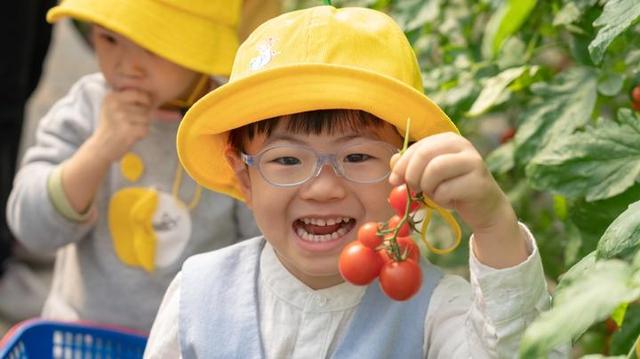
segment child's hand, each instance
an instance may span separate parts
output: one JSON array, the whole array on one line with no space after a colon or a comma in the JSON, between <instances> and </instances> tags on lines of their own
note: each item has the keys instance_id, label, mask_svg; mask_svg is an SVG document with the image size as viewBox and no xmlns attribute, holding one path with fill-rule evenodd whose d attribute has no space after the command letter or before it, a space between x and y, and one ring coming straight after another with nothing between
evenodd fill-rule
<instances>
[{"instance_id":1,"label":"child's hand","mask_svg":"<svg viewBox=\"0 0 640 359\"><path fill-rule=\"evenodd\" d=\"M456 210L461 217L473 230L476 240L476 256L487 265L501 267L516 264L522 261L527 255L515 214L506 196L490 174L481 156L472 144L461 136L450 132L435 135L425 138L408 147L402 156L392 158L392 171L389 180L392 185L407 183L411 189L422 192L440 206ZM512 246L513 253L501 253L514 258L482 258L481 253L495 256Z\"/></svg>"},{"instance_id":2,"label":"child's hand","mask_svg":"<svg viewBox=\"0 0 640 359\"><path fill-rule=\"evenodd\" d=\"M112 162L117 160L130 150L132 146L147 135L151 119L150 115L151 109L151 99L149 94L135 89L128 89L120 91L114 91L107 94L104 99L102 105L99 124L97 129L93 136L95 141L100 144L100 156Z\"/></svg>"}]
</instances>

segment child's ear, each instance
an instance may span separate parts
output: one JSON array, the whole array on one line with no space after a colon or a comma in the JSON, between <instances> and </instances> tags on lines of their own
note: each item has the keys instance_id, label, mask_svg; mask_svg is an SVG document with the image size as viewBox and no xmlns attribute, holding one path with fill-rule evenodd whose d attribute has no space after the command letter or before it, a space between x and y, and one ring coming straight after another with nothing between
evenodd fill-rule
<instances>
[{"instance_id":1,"label":"child's ear","mask_svg":"<svg viewBox=\"0 0 640 359\"><path fill-rule=\"evenodd\" d=\"M240 188L245 198L245 202L248 207L251 208L251 201L252 197L251 186L251 182L247 166L242 160L239 155L238 151L230 147L226 147L224 154L226 159L228 163L233 170L240 186Z\"/></svg>"}]
</instances>

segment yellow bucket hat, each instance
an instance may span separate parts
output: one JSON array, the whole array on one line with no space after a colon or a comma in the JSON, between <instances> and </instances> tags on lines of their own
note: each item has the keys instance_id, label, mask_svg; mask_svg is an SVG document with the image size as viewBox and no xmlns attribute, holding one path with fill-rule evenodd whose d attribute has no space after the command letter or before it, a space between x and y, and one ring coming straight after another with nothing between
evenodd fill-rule
<instances>
[{"instance_id":1,"label":"yellow bucket hat","mask_svg":"<svg viewBox=\"0 0 640 359\"><path fill-rule=\"evenodd\" d=\"M83 21L95 23L125 36L145 48L175 63L196 71L207 74L228 75L238 46L237 28L242 6L242 0L222 0L218 1L208 0L63 0L59 5L52 8L47 14L47 21L53 23L64 17L70 17Z\"/></svg>"},{"instance_id":2,"label":"yellow bucket hat","mask_svg":"<svg viewBox=\"0 0 640 359\"><path fill-rule=\"evenodd\" d=\"M437 133L458 130L444 112L424 94L419 66L414 53L403 32L390 17L378 11L362 8L347 8L337 9L331 6L320 6L284 14L268 21L257 28L240 47L235 59L230 81L197 101L186 114L178 130L177 141L178 155L186 171L199 183L205 187L241 200L243 199L233 171L225 159L224 152L227 146L228 131L257 121L282 115L324 109L352 109L366 111L392 124L404 134L407 118L411 118L410 137L415 140Z\"/></svg>"}]
</instances>

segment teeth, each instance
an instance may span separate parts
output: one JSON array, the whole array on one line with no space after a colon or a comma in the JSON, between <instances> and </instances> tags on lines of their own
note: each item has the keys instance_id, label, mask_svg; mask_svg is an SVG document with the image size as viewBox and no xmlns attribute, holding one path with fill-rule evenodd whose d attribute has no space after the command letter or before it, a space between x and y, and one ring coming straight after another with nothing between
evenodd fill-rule
<instances>
[{"instance_id":1,"label":"teeth","mask_svg":"<svg viewBox=\"0 0 640 359\"><path fill-rule=\"evenodd\" d=\"M333 225L341 223L346 223L350 221L350 217L337 217L335 218L324 219L320 218L301 218L300 221L301 221L305 224L310 224L318 226L322 226Z\"/></svg>"},{"instance_id":2,"label":"teeth","mask_svg":"<svg viewBox=\"0 0 640 359\"><path fill-rule=\"evenodd\" d=\"M347 233L347 229L343 227L340 228L336 231L330 234L321 235L317 235L311 234L306 231L302 227L298 227L296 231L297 233L302 239L313 242L321 242L338 239L337 238Z\"/></svg>"}]
</instances>

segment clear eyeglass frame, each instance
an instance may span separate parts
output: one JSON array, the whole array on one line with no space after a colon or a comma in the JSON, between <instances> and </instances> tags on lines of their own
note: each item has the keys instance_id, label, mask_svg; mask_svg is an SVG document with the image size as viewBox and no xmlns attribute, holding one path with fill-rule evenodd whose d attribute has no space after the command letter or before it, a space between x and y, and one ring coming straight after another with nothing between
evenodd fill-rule
<instances>
[{"instance_id":1,"label":"clear eyeglass frame","mask_svg":"<svg viewBox=\"0 0 640 359\"><path fill-rule=\"evenodd\" d=\"M338 158L349 149L366 144L388 151L389 159L385 159L387 166L390 159L394 154L399 153L399 149L384 141L368 141L364 143L349 144L342 147L335 153L321 153L308 146L300 145L278 145L265 148L256 154L252 155L242 152L240 152L241 159L247 166L256 167L263 179L273 186L285 188L299 186L316 177L320 174L325 165L330 165L333 169L335 174L352 182L362 184L369 184L378 183L389 177L391 171L390 166L384 174L368 180L359 180L352 178L346 174L344 169L339 162ZM261 165L263 156L271 151L285 148L288 148L307 151L315 156L315 166L305 178L289 183L280 183L270 178L264 172Z\"/></svg>"}]
</instances>

